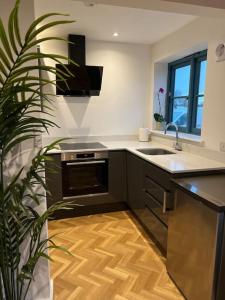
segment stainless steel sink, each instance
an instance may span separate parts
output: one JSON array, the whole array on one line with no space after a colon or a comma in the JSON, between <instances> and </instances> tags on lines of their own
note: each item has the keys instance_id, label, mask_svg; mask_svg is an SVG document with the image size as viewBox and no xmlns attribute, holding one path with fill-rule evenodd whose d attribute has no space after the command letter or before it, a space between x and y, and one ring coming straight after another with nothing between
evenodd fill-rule
<instances>
[{"instance_id":1,"label":"stainless steel sink","mask_svg":"<svg viewBox=\"0 0 225 300\"><path fill-rule=\"evenodd\" d=\"M138 149L136 150L144 154L149 155L165 155L176 154L176 153L169 151L165 149L157 148L147 148L143 149Z\"/></svg>"}]
</instances>

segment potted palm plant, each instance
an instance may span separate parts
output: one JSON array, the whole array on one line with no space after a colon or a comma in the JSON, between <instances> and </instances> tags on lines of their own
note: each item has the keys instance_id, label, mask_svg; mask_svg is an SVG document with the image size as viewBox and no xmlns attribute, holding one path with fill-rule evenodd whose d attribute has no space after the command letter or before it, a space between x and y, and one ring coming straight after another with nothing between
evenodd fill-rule
<instances>
[{"instance_id":1,"label":"potted palm plant","mask_svg":"<svg viewBox=\"0 0 225 300\"><path fill-rule=\"evenodd\" d=\"M49 159L46 153L55 147L56 143L39 150L33 157L31 162L18 167L14 158L22 144L35 138L50 127L55 125L48 117L51 107L50 95L42 94L43 87L55 83L45 78L40 78L38 72L43 71L52 73L56 75L55 67L37 63L39 59L47 58L57 63L61 63L66 57L54 54L37 53L36 46L51 39L64 40L57 37L38 38L38 34L54 26L70 23L73 21L60 19L62 15L55 13L43 15L34 21L27 30L25 35L21 37L18 15L20 0L17 0L8 19L7 31L0 17L0 287L0 300L5 299L15 300L26 299L32 282L35 276L35 270L40 258L49 259L47 249L52 248L60 248L52 241L51 237L45 239L42 235L46 221L56 210L68 208L61 202L40 213L40 206L45 200L46 185L43 176L45 159ZM14 171L9 178L6 173L9 159ZM63 76L69 76L67 70L63 71L58 71L57 75L63 80ZM53 17L58 20L48 20Z\"/></svg>"}]
</instances>

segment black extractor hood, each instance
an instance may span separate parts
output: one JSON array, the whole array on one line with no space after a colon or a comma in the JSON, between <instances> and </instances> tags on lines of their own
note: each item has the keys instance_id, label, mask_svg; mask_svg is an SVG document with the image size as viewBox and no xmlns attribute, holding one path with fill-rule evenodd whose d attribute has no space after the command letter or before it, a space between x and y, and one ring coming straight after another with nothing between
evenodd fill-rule
<instances>
[{"instance_id":1,"label":"black extractor hood","mask_svg":"<svg viewBox=\"0 0 225 300\"><path fill-rule=\"evenodd\" d=\"M81 35L69 35L68 53L70 59L76 62L80 66L75 66L74 64L70 64L66 65L67 69L75 76L65 77L65 81L56 76L56 95L70 96L75 97L73 96L82 97L99 96L100 94L102 82L103 68L102 66L86 66L85 36ZM61 70L65 72L63 65L57 64L56 68Z\"/></svg>"}]
</instances>

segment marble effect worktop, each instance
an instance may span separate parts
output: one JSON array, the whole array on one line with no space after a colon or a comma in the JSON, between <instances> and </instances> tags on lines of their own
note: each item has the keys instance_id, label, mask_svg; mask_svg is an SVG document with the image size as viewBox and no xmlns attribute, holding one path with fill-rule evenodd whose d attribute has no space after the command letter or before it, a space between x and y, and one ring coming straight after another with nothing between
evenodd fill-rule
<instances>
[{"instance_id":1,"label":"marble effect worktop","mask_svg":"<svg viewBox=\"0 0 225 300\"><path fill-rule=\"evenodd\" d=\"M97 140L108 148L106 149L95 149L83 150L85 151L90 151L113 150L126 150L151 163L165 170L170 173L176 174L177 173L184 173L200 171L220 170L224 170L225 174L225 164L193 154L183 151L177 151L172 148L153 141L147 142L139 142L135 140L106 141L102 140ZM173 155L148 155L140 153L137 149L141 149L142 148L162 148L177 153ZM69 150L63 151L59 149L55 149L48 152L52 154L66 152L81 152L82 150ZM44 146L50 142L50 139L42 141ZM73 140L67 142L74 142ZM55 140L53 138L51 142Z\"/></svg>"}]
</instances>

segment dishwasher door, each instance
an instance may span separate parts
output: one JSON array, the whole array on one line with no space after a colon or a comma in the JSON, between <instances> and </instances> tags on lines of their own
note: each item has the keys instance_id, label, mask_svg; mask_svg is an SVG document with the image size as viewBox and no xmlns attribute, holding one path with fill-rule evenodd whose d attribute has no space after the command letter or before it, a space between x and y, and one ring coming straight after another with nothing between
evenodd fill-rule
<instances>
[{"instance_id":1,"label":"dishwasher door","mask_svg":"<svg viewBox=\"0 0 225 300\"><path fill-rule=\"evenodd\" d=\"M188 300L215 300L216 270L216 261L217 249L218 231L222 225L222 215L206 206L201 202L193 198L177 188L175 202L175 210L169 214L168 238L167 259L167 271L179 289Z\"/></svg>"}]
</instances>

